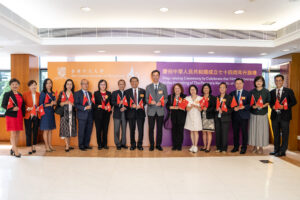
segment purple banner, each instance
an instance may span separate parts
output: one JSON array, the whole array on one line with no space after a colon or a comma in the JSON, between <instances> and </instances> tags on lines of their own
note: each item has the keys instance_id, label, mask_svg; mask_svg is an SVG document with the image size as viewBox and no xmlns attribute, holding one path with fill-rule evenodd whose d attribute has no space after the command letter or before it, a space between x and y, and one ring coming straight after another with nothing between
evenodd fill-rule
<instances>
[{"instance_id":1,"label":"purple banner","mask_svg":"<svg viewBox=\"0 0 300 200\"><path fill-rule=\"evenodd\" d=\"M201 88L204 83L209 83L212 88L212 94L216 96L219 92L218 85L222 82L226 82L228 86L227 94L228 94L235 89L234 84L234 80L237 78L243 78L245 82L244 89L249 91L254 88L253 81L255 77L262 74L262 64L231 63L187 63L157 62L157 68L161 73L160 81L167 85L169 95L171 92L172 86L176 83L180 83L183 85L185 94L189 96L188 87L193 84L197 86L199 90L199 95L201 95ZM164 146L168 146L172 145L171 134L171 130L165 129L164 128L163 143ZM190 136L188 131L185 131L184 140L184 145L191 145ZM228 142L230 145L233 144L233 137L232 130L230 130L228 138ZM199 141L199 145L203 145L202 138L202 134L200 133ZM212 144L215 145L215 134L213 134L213 140Z\"/></svg>"}]
</instances>

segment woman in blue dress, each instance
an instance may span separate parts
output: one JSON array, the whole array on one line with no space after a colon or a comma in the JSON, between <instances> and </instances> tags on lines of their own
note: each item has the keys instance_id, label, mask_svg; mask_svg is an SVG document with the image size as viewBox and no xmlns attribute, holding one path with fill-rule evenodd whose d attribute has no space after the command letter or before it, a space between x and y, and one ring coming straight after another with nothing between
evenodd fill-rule
<instances>
[{"instance_id":1,"label":"woman in blue dress","mask_svg":"<svg viewBox=\"0 0 300 200\"><path fill-rule=\"evenodd\" d=\"M49 152L56 150L52 147L51 143L52 137L52 130L57 128L56 127L54 113L54 107L56 104L56 98L52 90L53 84L52 80L47 78L43 83L43 89L40 95L39 104L39 105L43 105L45 113L41 118L40 124L40 128L43 132L43 138L45 143L46 151Z\"/></svg>"}]
</instances>

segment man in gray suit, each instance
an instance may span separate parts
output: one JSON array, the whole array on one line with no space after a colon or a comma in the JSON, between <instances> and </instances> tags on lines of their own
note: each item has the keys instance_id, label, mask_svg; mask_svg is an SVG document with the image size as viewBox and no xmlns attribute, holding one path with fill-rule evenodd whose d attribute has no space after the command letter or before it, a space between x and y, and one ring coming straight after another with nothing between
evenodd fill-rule
<instances>
[{"instance_id":1,"label":"man in gray suit","mask_svg":"<svg viewBox=\"0 0 300 200\"><path fill-rule=\"evenodd\" d=\"M162 134L164 115L164 106L166 104L168 95L167 92L167 86L159 82L160 74L161 73L157 70L153 70L151 74L153 83L147 86L146 89L146 102L148 105L147 113L148 115L149 131L150 151L154 151L154 132L155 120L156 122L157 128L156 143L156 147L159 151L163 150L161 146L162 140ZM163 103L164 105L161 104Z\"/></svg>"}]
</instances>

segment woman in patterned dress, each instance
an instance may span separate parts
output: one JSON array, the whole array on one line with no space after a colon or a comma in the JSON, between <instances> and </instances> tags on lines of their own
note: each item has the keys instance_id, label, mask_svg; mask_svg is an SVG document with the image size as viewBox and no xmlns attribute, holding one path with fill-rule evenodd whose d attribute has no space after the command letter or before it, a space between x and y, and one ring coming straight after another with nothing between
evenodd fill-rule
<instances>
[{"instance_id":1,"label":"woman in patterned dress","mask_svg":"<svg viewBox=\"0 0 300 200\"><path fill-rule=\"evenodd\" d=\"M60 137L65 140L65 151L68 152L74 148L70 146L70 138L72 137L76 137L77 135L76 117L76 113L74 105L74 83L72 79L69 79L65 81L64 86L64 90L60 93L58 98L58 102L57 102L59 106L63 107L64 112L60 119Z\"/></svg>"}]
</instances>

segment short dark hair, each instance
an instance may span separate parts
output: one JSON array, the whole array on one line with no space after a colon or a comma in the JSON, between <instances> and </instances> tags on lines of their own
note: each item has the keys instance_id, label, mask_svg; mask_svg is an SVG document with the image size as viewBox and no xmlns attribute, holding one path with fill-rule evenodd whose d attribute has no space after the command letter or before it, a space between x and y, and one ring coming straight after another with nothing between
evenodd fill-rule
<instances>
[{"instance_id":1,"label":"short dark hair","mask_svg":"<svg viewBox=\"0 0 300 200\"><path fill-rule=\"evenodd\" d=\"M262 88L263 87L265 87L265 79L261 76L256 76L254 80L254 86L256 89L257 85L256 87L256 83L258 80L262 80L263 82Z\"/></svg>"},{"instance_id":2,"label":"short dark hair","mask_svg":"<svg viewBox=\"0 0 300 200\"><path fill-rule=\"evenodd\" d=\"M15 82L19 84L20 86L20 81L18 79L14 78L13 78L9 81L9 85L10 85Z\"/></svg>"},{"instance_id":3,"label":"short dark hair","mask_svg":"<svg viewBox=\"0 0 300 200\"><path fill-rule=\"evenodd\" d=\"M244 79L240 78L236 78L234 82L238 81L242 81L244 84Z\"/></svg>"},{"instance_id":4,"label":"short dark hair","mask_svg":"<svg viewBox=\"0 0 300 200\"><path fill-rule=\"evenodd\" d=\"M53 85L53 81L51 79L47 78L46 78L43 83L43 90L41 90L45 93L47 93L46 85L49 80L52 84L51 91L51 93L53 93L53 89L52 91Z\"/></svg>"},{"instance_id":5,"label":"short dark hair","mask_svg":"<svg viewBox=\"0 0 300 200\"><path fill-rule=\"evenodd\" d=\"M67 82L72 82L72 90L71 88L72 93L74 93L74 89L75 87L74 83L72 79L67 79L64 84L64 92L68 91L67 90L66 86L67 84Z\"/></svg>"},{"instance_id":6,"label":"short dark hair","mask_svg":"<svg viewBox=\"0 0 300 200\"><path fill-rule=\"evenodd\" d=\"M184 91L183 86L179 83L175 83L172 88L172 92L175 93L175 91L174 90L177 85L180 89L182 94L184 93Z\"/></svg>"},{"instance_id":7,"label":"short dark hair","mask_svg":"<svg viewBox=\"0 0 300 200\"><path fill-rule=\"evenodd\" d=\"M157 72L160 76L160 71L158 70L154 70L151 72L151 76L152 75Z\"/></svg>"},{"instance_id":8,"label":"short dark hair","mask_svg":"<svg viewBox=\"0 0 300 200\"><path fill-rule=\"evenodd\" d=\"M284 80L284 76L281 74L277 74L274 78L274 80L279 77L283 78L281 79Z\"/></svg>"},{"instance_id":9,"label":"short dark hair","mask_svg":"<svg viewBox=\"0 0 300 200\"><path fill-rule=\"evenodd\" d=\"M107 89L108 85L106 80L102 79L98 82L98 89L100 92L100 84L103 82L105 82L106 86L105 91Z\"/></svg>"},{"instance_id":10,"label":"short dark hair","mask_svg":"<svg viewBox=\"0 0 300 200\"><path fill-rule=\"evenodd\" d=\"M227 87L227 86L226 82L222 82L219 84L219 88L221 85L225 85L226 89Z\"/></svg>"},{"instance_id":11,"label":"short dark hair","mask_svg":"<svg viewBox=\"0 0 300 200\"><path fill-rule=\"evenodd\" d=\"M120 79L119 81L118 79L118 86L120 82L124 82L125 86L126 84L126 83L124 79Z\"/></svg>"},{"instance_id":12,"label":"short dark hair","mask_svg":"<svg viewBox=\"0 0 300 200\"><path fill-rule=\"evenodd\" d=\"M209 83L204 83L206 84L203 84L201 91L202 94L204 94L204 87L207 87L205 86L209 87L209 92L210 96L212 92L211 85Z\"/></svg>"},{"instance_id":13,"label":"short dark hair","mask_svg":"<svg viewBox=\"0 0 300 200\"><path fill-rule=\"evenodd\" d=\"M193 86L196 90L197 95L198 93L198 87L197 86L193 84L194 85L190 85L189 88L189 94L191 95L190 91Z\"/></svg>"},{"instance_id":14,"label":"short dark hair","mask_svg":"<svg viewBox=\"0 0 300 200\"><path fill-rule=\"evenodd\" d=\"M36 84L37 86L37 82L34 80L30 80L27 85L28 85L29 88L32 84Z\"/></svg>"},{"instance_id":15,"label":"short dark hair","mask_svg":"<svg viewBox=\"0 0 300 200\"><path fill-rule=\"evenodd\" d=\"M139 79L138 78L134 76L135 77L131 77L130 79L130 83L133 79L136 79L139 83Z\"/></svg>"}]
</instances>

